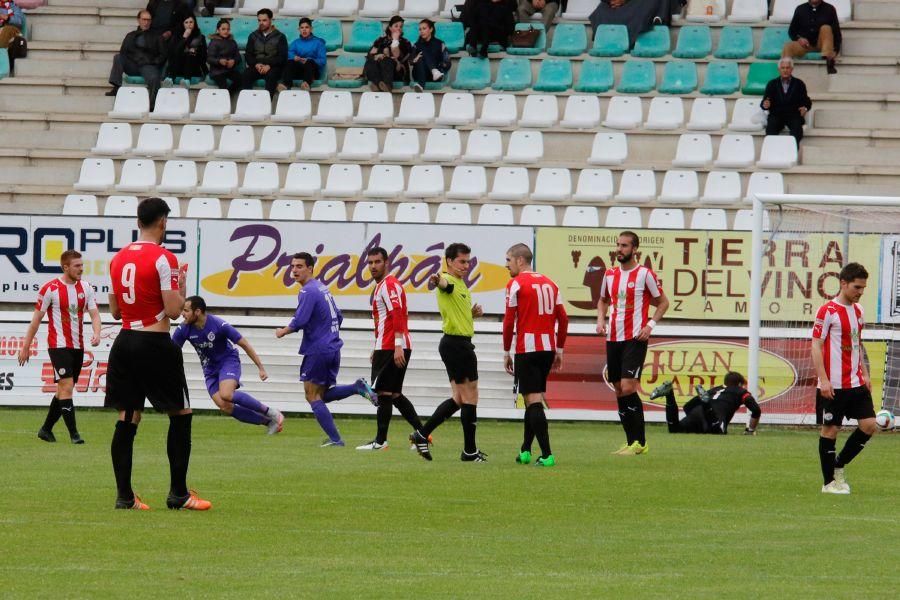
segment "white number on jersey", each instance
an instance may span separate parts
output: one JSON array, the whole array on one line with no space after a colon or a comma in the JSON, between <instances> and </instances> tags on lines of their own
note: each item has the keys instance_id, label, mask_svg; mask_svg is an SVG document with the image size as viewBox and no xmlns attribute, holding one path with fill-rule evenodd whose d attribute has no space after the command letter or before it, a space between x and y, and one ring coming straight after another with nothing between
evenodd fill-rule
<instances>
[{"instance_id":1,"label":"white number on jersey","mask_svg":"<svg viewBox=\"0 0 900 600\"><path fill-rule=\"evenodd\" d=\"M534 290L538 301L538 315L547 315L552 314L555 310L555 305L553 295L553 290L550 284L544 283L546 284L531 284Z\"/></svg>"},{"instance_id":2,"label":"white number on jersey","mask_svg":"<svg viewBox=\"0 0 900 600\"><path fill-rule=\"evenodd\" d=\"M128 263L123 266L121 277L121 284L128 290L123 296L123 301L128 304L134 304L136 299L135 294L136 265L133 263Z\"/></svg>"}]
</instances>

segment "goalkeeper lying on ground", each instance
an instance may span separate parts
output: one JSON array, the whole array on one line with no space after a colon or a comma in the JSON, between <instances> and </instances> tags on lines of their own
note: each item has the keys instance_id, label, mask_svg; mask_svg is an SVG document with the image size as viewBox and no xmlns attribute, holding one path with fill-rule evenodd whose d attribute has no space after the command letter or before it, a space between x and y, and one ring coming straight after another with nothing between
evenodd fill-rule
<instances>
[{"instance_id":1,"label":"goalkeeper lying on ground","mask_svg":"<svg viewBox=\"0 0 900 600\"><path fill-rule=\"evenodd\" d=\"M754 436L762 412L757 402L745 388L746 382L743 376L736 372L728 372L724 379L725 386L716 386L707 391L700 385L696 386L697 395L684 405L685 417L679 420L679 408L675 400L672 382L667 381L652 391L650 400L665 396L666 400L666 419L670 433L687 433L726 434L728 426L735 413L743 404L752 415L743 433Z\"/></svg>"}]
</instances>

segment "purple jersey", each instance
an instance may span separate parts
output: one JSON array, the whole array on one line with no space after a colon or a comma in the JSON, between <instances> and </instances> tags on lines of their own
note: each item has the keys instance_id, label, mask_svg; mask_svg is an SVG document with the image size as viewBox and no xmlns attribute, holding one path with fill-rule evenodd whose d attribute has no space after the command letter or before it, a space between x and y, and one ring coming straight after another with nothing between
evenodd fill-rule
<instances>
[{"instance_id":1,"label":"purple jersey","mask_svg":"<svg viewBox=\"0 0 900 600\"><path fill-rule=\"evenodd\" d=\"M215 371L229 359L239 359L237 349L232 345L242 339L242 335L232 326L221 318L208 314L206 318L206 323L202 329L184 323L180 324L172 335L173 342L181 348L186 341L191 343L200 358L201 364L205 373Z\"/></svg>"},{"instance_id":2,"label":"purple jersey","mask_svg":"<svg viewBox=\"0 0 900 600\"><path fill-rule=\"evenodd\" d=\"M343 346L339 333L343 317L330 292L320 281L313 279L306 283L301 289L298 295L298 305L294 316L288 326L294 331L303 331L303 337L298 354L306 355L335 352Z\"/></svg>"}]
</instances>

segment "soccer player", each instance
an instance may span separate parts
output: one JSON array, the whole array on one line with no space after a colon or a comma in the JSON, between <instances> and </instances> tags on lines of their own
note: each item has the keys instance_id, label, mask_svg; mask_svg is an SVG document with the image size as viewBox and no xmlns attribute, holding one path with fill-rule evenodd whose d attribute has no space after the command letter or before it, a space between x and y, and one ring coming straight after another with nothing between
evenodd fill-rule
<instances>
[{"instance_id":1,"label":"soccer player","mask_svg":"<svg viewBox=\"0 0 900 600\"><path fill-rule=\"evenodd\" d=\"M383 248L375 247L367 252L367 265L376 284L372 301L372 312L374 321L375 347L371 355L372 373L372 385L378 397L376 420L377 430L375 440L357 447L357 450L382 450L388 447L387 435L394 406L414 429L422 428L422 424L412 403L401 391L411 354L411 342L408 327L408 310L404 288L394 276L389 274L388 252Z\"/></svg>"},{"instance_id":2,"label":"soccer player","mask_svg":"<svg viewBox=\"0 0 900 600\"><path fill-rule=\"evenodd\" d=\"M661 397L666 397L666 417L669 433L727 434L728 425L739 408L744 405L750 413L750 420L744 431L744 435L755 435L761 414L761 409L756 401L746 388L746 381L741 373L729 372L724 376L724 386L716 386L707 391L700 385L696 386L696 395L684 405L685 418L679 419L679 408L676 402L671 380L665 382L652 391L650 396L651 400Z\"/></svg>"},{"instance_id":3,"label":"soccer player","mask_svg":"<svg viewBox=\"0 0 900 600\"><path fill-rule=\"evenodd\" d=\"M207 510L213 505L188 489L186 479L190 460L192 416L181 351L169 338L170 320L180 316L185 300L185 268L180 268L174 255L160 245L165 237L169 207L162 198L152 197L141 200L137 210L139 238L116 253L110 264L112 290L109 309L113 317L122 321L122 327L110 350L107 374L106 406L117 409L119 413L111 445L111 455L118 491L115 508L145 510L150 508L132 491L131 480L134 441L146 398L156 410L167 413L169 417L167 452L170 469L170 487L166 503L170 509Z\"/></svg>"},{"instance_id":4,"label":"soccer player","mask_svg":"<svg viewBox=\"0 0 900 600\"><path fill-rule=\"evenodd\" d=\"M101 321L92 285L82 281L83 265L82 255L74 250L67 250L59 257L63 275L48 282L40 289L33 316L18 354L18 365L23 366L29 361L31 345L45 314L48 314L48 330L47 345L56 384L56 393L52 400L44 423L37 433L38 438L47 442L56 442L52 429L61 416L64 420L73 444L85 444L77 429L73 396L74 388L82 369L84 354L83 319L85 310L90 314L93 332L90 342L93 347L100 343Z\"/></svg>"},{"instance_id":5,"label":"soccer player","mask_svg":"<svg viewBox=\"0 0 900 600\"><path fill-rule=\"evenodd\" d=\"M612 454L621 455L639 455L647 452L643 406L637 393L640 376L646 355L648 342L654 328L664 315L670 304L653 270L638 264L636 253L639 247L639 236L631 231L624 231L618 236L616 258L620 265L607 270L602 280L596 328L598 334L607 336L606 346L607 358L607 379L614 386L618 404L618 412L626 437L626 443ZM648 319L650 305L655 305L654 318ZM607 328L607 311L612 308Z\"/></svg>"},{"instance_id":6,"label":"soccer player","mask_svg":"<svg viewBox=\"0 0 900 600\"><path fill-rule=\"evenodd\" d=\"M555 461L550 445L548 425L543 404L543 396L551 368L559 370L562 364L563 350L567 334L568 318L558 286L546 276L532 271L533 253L527 245L519 243L511 247L506 254L506 265L512 277L506 287L506 307L503 325L504 366L507 372L515 377L517 392L524 396L526 407L524 419L524 438L516 463L530 464L532 443L536 436L542 453L534 464L544 467L554 467ZM509 354L515 337L514 360Z\"/></svg>"},{"instance_id":7,"label":"soccer player","mask_svg":"<svg viewBox=\"0 0 900 600\"><path fill-rule=\"evenodd\" d=\"M858 303L867 285L868 273L859 263L848 263L839 274L840 293L818 309L812 332L811 358L818 377L818 391L823 407L823 423L819 440L819 454L824 483L821 492L832 494L850 494L850 488L845 477L844 469L863 449L876 430L874 410L869 373L862 355L861 339L864 322L862 306ZM837 433L845 417L856 419L859 425L849 437L840 453L835 455Z\"/></svg>"},{"instance_id":8,"label":"soccer player","mask_svg":"<svg viewBox=\"0 0 900 600\"><path fill-rule=\"evenodd\" d=\"M474 318L482 316L483 310L479 304L473 304L471 294L463 278L469 270L471 250L466 244L452 242L445 250L446 272L429 277L429 284L436 288L438 305L443 322L442 327L443 335L439 344L439 353L449 376L453 396L439 405L424 426L414 431L410 438L418 453L427 460L433 460L428 446L430 434L441 424L459 410L464 437L464 448L460 459L465 462L486 462L487 455L479 450L476 443L478 384L477 359L471 339L474 334Z\"/></svg>"},{"instance_id":9,"label":"soccer player","mask_svg":"<svg viewBox=\"0 0 900 600\"><path fill-rule=\"evenodd\" d=\"M298 331L304 331L299 351L304 356L300 369L300 380L304 385L305 396L320 426L329 438L322 443L322 447L345 445L331 414L326 404L356 394L366 398L377 406L377 398L374 391L364 379L359 379L352 385L335 385L340 365L340 350L343 345L340 335L340 327L343 317L328 289L319 281L312 276L316 259L304 251L293 255L291 262L291 276L301 287L298 297L298 305L294 316L288 326L276 329L275 336L280 338Z\"/></svg>"},{"instance_id":10,"label":"soccer player","mask_svg":"<svg viewBox=\"0 0 900 600\"><path fill-rule=\"evenodd\" d=\"M258 368L260 380L265 381L268 375L259 357L249 342L231 325L217 316L208 314L205 300L199 296L191 296L186 299L182 313L184 321L172 335L173 342L180 348L187 341L191 343L200 358L208 392L211 398L221 411L244 423L266 426L269 436L282 431L284 417L279 411L263 404L245 392L240 391L241 364L235 344L243 349Z\"/></svg>"}]
</instances>

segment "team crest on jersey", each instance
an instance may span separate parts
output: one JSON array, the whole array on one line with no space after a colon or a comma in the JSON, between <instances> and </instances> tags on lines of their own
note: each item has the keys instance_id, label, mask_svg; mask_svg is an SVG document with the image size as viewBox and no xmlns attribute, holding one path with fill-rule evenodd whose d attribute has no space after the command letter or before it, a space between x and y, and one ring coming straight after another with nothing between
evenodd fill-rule
<instances>
[{"instance_id":1,"label":"team crest on jersey","mask_svg":"<svg viewBox=\"0 0 900 600\"><path fill-rule=\"evenodd\" d=\"M85 294L83 293L79 293L77 296L79 300L83 300L85 298Z\"/></svg>"},{"instance_id":2,"label":"team crest on jersey","mask_svg":"<svg viewBox=\"0 0 900 600\"><path fill-rule=\"evenodd\" d=\"M630 290L631 289L635 287L635 283L633 282L628 282L627 286Z\"/></svg>"},{"instance_id":3,"label":"team crest on jersey","mask_svg":"<svg viewBox=\"0 0 900 600\"><path fill-rule=\"evenodd\" d=\"M207 335L207 337L208 341L213 342L215 339L215 333L213 332L209 332Z\"/></svg>"}]
</instances>

